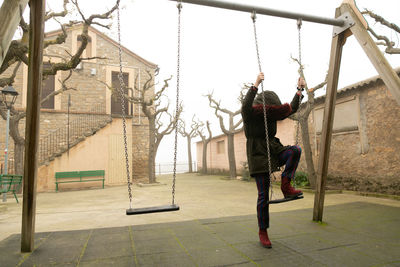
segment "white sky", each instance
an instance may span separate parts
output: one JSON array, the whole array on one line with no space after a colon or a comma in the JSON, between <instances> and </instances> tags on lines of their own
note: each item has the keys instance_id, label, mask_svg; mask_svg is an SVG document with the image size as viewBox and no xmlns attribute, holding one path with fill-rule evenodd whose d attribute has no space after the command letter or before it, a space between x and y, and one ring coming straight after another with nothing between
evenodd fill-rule
<instances>
[{"instance_id":1,"label":"white sky","mask_svg":"<svg viewBox=\"0 0 400 267\"><path fill-rule=\"evenodd\" d=\"M212 122L213 136L221 134L218 122L213 112L208 106L208 101L203 95L214 90L214 98L221 101L222 106L235 111L240 108L237 98L242 84L254 82L258 72L252 23L249 13L193 5L184 3L182 11L180 97L184 104L184 116L188 125L194 113L200 120ZM160 66L159 84L170 75L174 76L167 93L171 100L171 107L175 107L177 36L177 13L176 2L165 0L121 0L121 20L122 44L144 58ZM290 101L295 91L298 65L291 60L291 55L297 58L298 50L296 21L287 19L258 15L257 26L262 68L266 76L265 89L274 90L284 103ZM332 26L303 22L302 33L302 58L309 87L320 83L325 77L328 67L332 34ZM340 88L378 74L353 36L349 37L344 47L339 82ZM333 18L336 7L340 6L342 0L283 0L277 1L255 0L229 0L235 2L300 13ZM400 25L398 13L400 9L400 0L358 0L357 4L360 10L367 8L381 15L395 24ZM158 152L157 162L170 162L173 157L173 133L163 139ZM86 0L81 2L82 9L88 14L96 12L114 4L112 0ZM179 138L178 161L187 161L186 139ZM384 31L382 27L370 20L370 24L378 32L386 35L398 44L400 37L392 32ZM400 67L400 55L386 56L393 67ZM57 5L63 1L47 1L53 9L58 10ZM115 25L107 34L117 40ZM195 145L191 155L196 158Z\"/></svg>"}]
</instances>

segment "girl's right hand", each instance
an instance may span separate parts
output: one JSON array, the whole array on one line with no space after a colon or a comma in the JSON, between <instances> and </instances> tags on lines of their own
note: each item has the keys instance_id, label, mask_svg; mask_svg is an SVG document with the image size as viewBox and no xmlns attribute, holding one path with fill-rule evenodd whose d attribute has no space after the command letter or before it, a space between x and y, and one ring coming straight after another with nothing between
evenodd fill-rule
<instances>
[{"instance_id":1,"label":"girl's right hand","mask_svg":"<svg viewBox=\"0 0 400 267\"><path fill-rule=\"evenodd\" d=\"M256 81L254 85L256 87L258 87L264 79L264 73L262 72L260 72L257 77Z\"/></svg>"}]
</instances>

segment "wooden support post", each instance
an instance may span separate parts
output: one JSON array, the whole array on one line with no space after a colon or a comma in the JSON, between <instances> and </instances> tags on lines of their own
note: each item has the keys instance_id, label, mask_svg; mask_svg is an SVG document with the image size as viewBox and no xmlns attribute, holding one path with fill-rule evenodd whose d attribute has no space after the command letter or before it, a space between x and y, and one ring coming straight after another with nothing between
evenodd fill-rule
<instances>
[{"instance_id":1,"label":"wooden support post","mask_svg":"<svg viewBox=\"0 0 400 267\"><path fill-rule=\"evenodd\" d=\"M43 45L44 31L45 0L30 0L30 21L29 44L28 86L26 119L25 142L24 174L23 195L22 225L21 238L21 252L29 252L33 251L34 245L35 221L36 209L36 201L37 155L39 136L40 109L42 78Z\"/></svg>"},{"instance_id":2,"label":"wooden support post","mask_svg":"<svg viewBox=\"0 0 400 267\"><path fill-rule=\"evenodd\" d=\"M29 0L4 0L0 10L0 66L1 66L7 53L9 46L17 28L20 22L22 15L27 4Z\"/></svg>"},{"instance_id":3,"label":"wooden support post","mask_svg":"<svg viewBox=\"0 0 400 267\"><path fill-rule=\"evenodd\" d=\"M342 49L346 39L347 33L345 31L332 38L330 61L329 66L329 71L327 81L327 90L326 94L323 121L322 135L321 136L319 157L317 174L316 189L314 204L313 217L313 221L322 221L323 210L324 204L325 190L328 168L330 147L331 143L335 107L339 73L342 53ZM338 8L336 11L336 18L341 14Z\"/></svg>"},{"instance_id":4,"label":"wooden support post","mask_svg":"<svg viewBox=\"0 0 400 267\"><path fill-rule=\"evenodd\" d=\"M398 104L400 105L400 79L387 60L382 52L380 51L375 42L368 33L364 23L359 18L361 15L357 9L348 5L343 4L340 8L342 13L347 12L351 15L355 23L350 29L353 34L377 71L387 87L387 88L394 97Z\"/></svg>"}]
</instances>

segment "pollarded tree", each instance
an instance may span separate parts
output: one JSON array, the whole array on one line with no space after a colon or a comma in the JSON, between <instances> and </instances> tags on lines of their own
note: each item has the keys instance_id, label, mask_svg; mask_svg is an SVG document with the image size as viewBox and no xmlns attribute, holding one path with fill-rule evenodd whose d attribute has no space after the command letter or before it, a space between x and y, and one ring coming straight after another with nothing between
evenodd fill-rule
<instances>
[{"instance_id":1,"label":"pollarded tree","mask_svg":"<svg viewBox=\"0 0 400 267\"><path fill-rule=\"evenodd\" d=\"M228 142L228 152L229 170L231 178L236 178L237 175L236 170L236 163L234 151L234 135L242 130L243 126L239 128L242 123L242 117L236 124L234 121L235 116L241 115L241 108L234 112L225 108L221 108L220 101L216 101L213 97L212 93L208 93L210 94L206 95L209 101L209 106L214 109L214 113L217 117L219 121L220 127L223 133L227 136ZM221 113L228 115L228 123L229 123L228 127L225 127L224 122L224 118Z\"/></svg>"},{"instance_id":2,"label":"pollarded tree","mask_svg":"<svg viewBox=\"0 0 400 267\"><path fill-rule=\"evenodd\" d=\"M188 162L189 171L189 173L193 173L192 163L191 142L192 138L197 137L198 135L198 129L202 126L201 122L197 121L195 121L195 115L193 115L192 120L190 127L190 129L186 130L186 124L184 120L183 119L179 119L178 127L178 131L181 135L187 139Z\"/></svg>"},{"instance_id":3,"label":"pollarded tree","mask_svg":"<svg viewBox=\"0 0 400 267\"><path fill-rule=\"evenodd\" d=\"M101 14L93 14L87 17L79 7L78 0L63 0L63 8L60 12L46 11L45 23L55 20L57 22L62 19L66 19L67 15L76 15L80 17L80 20L71 20L66 23L60 23L62 32L52 39L46 39L44 42L44 49L48 48L55 45L61 45L65 43L68 36L68 29L77 25L82 25L82 30L80 34L81 40L80 44L77 49L76 53L72 55L68 52L61 56L47 55L45 50L44 55L52 58L46 62L46 66L43 67L43 81L50 75L54 75L61 71L70 71L68 77L59 82L62 84L61 89L54 91L41 101L42 104L52 97L68 90L74 89L66 85L66 81L71 77L73 71L81 61L102 57L90 57L86 58L82 57L83 52L86 48L89 39L88 30L90 25L95 25L109 29L111 27L102 23L102 21L109 22L113 13L118 7L120 0L117 0L115 4L112 8ZM3 77L0 80L0 87L13 84L18 70L21 64L28 64L28 56L29 30L30 26L22 17L19 26L23 36L18 40L13 40L10 44L9 48L0 69L0 73ZM23 173L23 157L25 140L21 135L19 131L19 122L26 117L26 111L22 111L11 107L10 114L10 135L14 142L14 151L15 173ZM3 103L0 98L0 115L6 121L6 114ZM4 77L6 73L11 73L10 77ZM57 58L57 62L51 61ZM11 67L13 70L7 72ZM73 7L68 7L71 3Z\"/></svg>"},{"instance_id":4,"label":"pollarded tree","mask_svg":"<svg viewBox=\"0 0 400 267\"><path fill-rule=\"evenodd\" d=\"M209 121L206 121L206 127L209 135L208 139L206 136L203 132L204 128L204 124L202 122L202 127L197 130L198 134L198 136L200 136L202 140L202 167L200 172L203 174L207 174L207 147L212 138L212 134Z\"/></svg>"},{"instance_id":5,"label":"pollarded tree","mask_svg":"<svg viewBox=\"0 0 400 267\"><path fill-rule=\"evenodd\" d=\"M181 103L173 116L169 111L169 102L167 98L167 105L162 105L162 99L167 97L163 94L169 85L168 83L172 77L164 80L164 83L161 89L155 92L154 91L155 84L154 83L154 78L151 72L147 70L148 78L144 84L139 89L138 83L135 81L135 86L136 96L126 96L128 100L141 106L141 110L147 118L149 123L149 152L148 163L149 183L156 183L155 168L155 161L158 149L163 137L171 133L175 129L176 121L183 109ZM168 119L167 123L163 123L163 115L167 115ZM158 68L155 72L154 76L158 76Z\"/></svg>"}]
</instances>

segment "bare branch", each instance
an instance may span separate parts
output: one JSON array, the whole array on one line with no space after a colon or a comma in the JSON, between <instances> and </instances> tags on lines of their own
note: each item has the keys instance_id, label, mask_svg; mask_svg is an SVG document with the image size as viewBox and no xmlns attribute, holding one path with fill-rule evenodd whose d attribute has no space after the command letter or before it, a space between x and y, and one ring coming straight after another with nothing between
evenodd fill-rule
<instances>
[{"instance_id":1,"label":"bare branch","mask_svg":"<svg viewBox=\"0 0 400 267\"><path fill-rule=\"evenodd\" d=\"M385 52L388 54L400 54L400 48L395 48L395 43L385 36L377 34L371 27L368 27L368 31L378 40L380 40L375 44L386 46ZM360 13L367 15L374 19L377 23L379 23L388 28L400 34L400 27L395 24L388 21L381 16L376 14L373 12L367 9ZM384 42L379 42L379 41L383 41Z\"/></svg>"},{"instance_id":2,"label":"bare branch","mask_svg":"<svg viewBox=\"0 0 400 267\"><path fill-rule=\"evenodd\" d=\"M57 13L55 12L48 12L45 17L44 20L47 21L50 19L58 17L64 17L68 14L67 5L69 1L68 0L64 0L63 7L63 11Z\"/></svg>"},{"instance_id":3,"label":"bare branch","mask_svg":"<svg viewBox=\"0 0 400 267\"><path fill-rule=\"evenodd\" d=\"M369 15L371 18L375 19L376 22L380 23L385 26L399 33L400 33L400 27L395 24L388 21L379 15L367 9L365 9L365 11L360 12L365 15Z\"/></svg>"},{"instance_id":4,"label":"bare branch","mask_svg":"<svg viewBox=\"0 0 400 267\"><path fill-rule=\"evenodd\" d=\"M14 80L16 76L18 70L21 64L21 63L19 60L16 66L15 66L11 76L7 78L4 78L0 79L0 87L5 87L6 85L10 85L14 83Z\"/></svg>"},{"instance_id":5,"label":"bare branch","mask_svg":"<svg viewBox=\"0 0 400 267\"><path fill-rule=\"evenodd\" d=\"M61 84L61 88L58 90L54 91L41 100L41 105L52 97L53 97L66 91L71 90L77 90L76 88L70 87L67 86L66 83L71 77L73 72L71 71L73 70L69 70L69 74L67 76L64 80L59 80L59 81Z\"/></svg>"}]
</instances>

